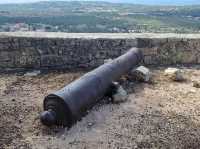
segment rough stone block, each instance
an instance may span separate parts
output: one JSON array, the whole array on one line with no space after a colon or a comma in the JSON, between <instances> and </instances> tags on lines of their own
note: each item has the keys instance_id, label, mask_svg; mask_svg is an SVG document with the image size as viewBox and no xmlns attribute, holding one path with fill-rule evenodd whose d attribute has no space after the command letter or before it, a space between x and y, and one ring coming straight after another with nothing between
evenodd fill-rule
<instances>
[{"instance_id":1,"label":"rough stone block","mask_svg":"<svg viewBox=\"0 0 200 149\"><path fill-rule=\"evenodd\" d=\"M33 55L31 56L32 55L26 56L28 55L22 55L18 54L13 58L14 62L13 67L20 68L40 68L40 57L38 56Z\"/></svg>"},{"instance_id":2,"label":"rough stone block","mask_svg":"<svg viewBox=\"0 0 200 149\"><path fill-rule=\"evenodd\" d=\"M153 55L154 55L158 54L157 50L158 52L157 47L152 47L154 48L142 48L141 50L144 56Z\"/></svg>"},{"instance_id":3,"label":"rough stone block","mask_svg":"<svg viewBox=\"0 0 200 149\"><path fill-rule=\"evenodd\" d=\"M134 78L135 79L139 81L146 82L150 82L151 80L152 75L150 71L147 67L141 66L140 67L136 67L138 68L132 70L131 73L131 74Z\"/></svg>"},{"instance_id":4,"label":"rough stone block","mask_svg":"<svg viewBox=\"0 0 200 149\"><path fill-rule=\"evenodd\" d=\"M164 73L167 78L168 76L171 80L176 81L183 81L184 80L184 76L183 71L177 68L167 68Z\"/></svg>"},{"instance_id":5,"label":"rough stone block","mask_svg":"<svg viewBox=\"0 0 200 149\"><path fill-rule=\"evenodd\" d=\"M153 42L152 44L152 39L148 38L138 38L138 43L137 47L140 48L150 48L154 47Z\"/></svg>"},{"instance_id":6,"label":"rough stone block","mask_svg":"<svg viewBox=\"0 0 200 149\"><path fill-rule=\"evenodd\" d=\"M46 56L41 56L41 67L57 67L58 66L63 67L64 63L63 58L61 56L51 55L44 55Z\"/></svg>"},{"instance_id":7,"label":"rough stone block","mask_svg":"<svg viewBox=\"0 0 200 149\"><path fill-rule=\"evenodd\" d=\"M37 76L42 72L39 70L34 70L36 71L28 72L25 74L24 75L24 76L29 77L33 77Z\"/></svg>"},{"instance_id":8,"label":"rough stone block","mask_svg":"<svg viewBox=\"0 0 200 149\"><path fill-rule=\"evenodd\" d=\"M157 58L156 55L153 55L149 56L144 56L144 64L151 65L162 64L157 62L159 61L156 59Z\"/></svg>"},{"instance_id":9,"label":"rough stone block","mask_svg":"<svg viewBox=\"0 0 200 149\"><path fill-rule=\"evenodd\" d=\"M126 39L126 45L132 47L137 47L137 42L138 44L137 39Z\"/></svg>"},{"instance_id":10,"label":"rough stone block","mask_svg":"<svg viewBox=\"0 0 200 149\"><path fill-rule=\"evenodd\" d=\"M121 36L117 35L113 36L97 35L91 35L87 36L87 34L79 38L72 38L67 34L62 37L67 36L67 38L62 38L55 36L49 35L46 32L43 37L28 34L29 36L22 36L21 37L22 33L18 34L21 36L14 36L19 33L12 33L12 36L4 36L0 37L0 68L7 67L40 67L40 62L42 63L41 67L59 67L68 64L70 68L76 68L83 65L93 68L98 66L104 63L104 59L115 58L125 53L129 48L133 47L137 47L142 49L144 56L144 63L152 65L179 64L185 64L196 63L200 64L200 39L195 37L194 39L187 38L188 35L181 36L175 35L168 37L168 35L158 34L153 36L135 35L132 37L126 34ZM73 35L74 37L79 35ZM114 36L118 36L117 38Z\"/></svg>"},{"instance_id":11,"label":"rough stone block","mask_svg":"<svg viewBox=\"0 0 200 149\"><path fill-rule=\"evenodd\" d=\"M116 93L113 95L112 100L113 98L113 103L121 103L127 101L128 97L128 92L127 94L126 90L123 90L125 89L121 86L120 85L117 89Z\"/></svg>"},{"instance_id":12,"label":"rough stone block","mask_svg":"<svg viewBox=\"0 0 200 149\"><path fill-rule=\"evenodd\" d=\"M1 51L10 50L10 44L8 43L0 43L0 53Z\"/></svg>"},{"instance_id":13,"label":"rough stone block","mask_svg":"<svg viewBox=\"0 0 200 149\"><path fill-rule=\"evenodd\" d=\"M197 64L200 64L200 54L198 54L197 57Z\"/></svg>"},{"instance_id":14,"label":"rough stone block","mask_svg":"<svg viewBox=\"0 0 200 149\"><path fill-rule=\"evenodd\" d=\"M193 81L193 87L198 88L200 88L200 82L198 81Z\"/></svg>"}]
</instances>

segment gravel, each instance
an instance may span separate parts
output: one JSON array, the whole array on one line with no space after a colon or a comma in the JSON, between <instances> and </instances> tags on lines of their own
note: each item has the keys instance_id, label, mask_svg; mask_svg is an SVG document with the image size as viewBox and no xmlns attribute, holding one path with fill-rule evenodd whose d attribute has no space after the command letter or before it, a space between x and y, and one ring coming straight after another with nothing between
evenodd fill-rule
<instances>
[{"instance_id":1,"label":"gravel","mask_svg":"<svg viewBox=\"0 0 200 149\"><path fill-rule=\"evenodd\" d=\"M45 96L69 83L85 73L83 72L69 73L60 73L58 72L46 74L40 74L34 77L29 77L14 75L0 75L0 113L1 117L0 122L0 149L15 148L54 149L80 149L107 148L111 149L122 148L173 148L199 148L200 144L200 119L199 115L200 111L200 89L193 87L193 81L200 81L200 69L195 67L183 68L187 81L181 82L174 82L170 81L165 77L164 72L165 68L152 68L153 80L152 84L132 82L128 81L124 88L129 92L129 97L127 101L123 103L117 104L108 103L103 100L92 109L88 113L82 120L78 122L70 129L57 127L47 128L41 124L38 117L42 109L42 103Z\"/></svg>"}]
</instances>

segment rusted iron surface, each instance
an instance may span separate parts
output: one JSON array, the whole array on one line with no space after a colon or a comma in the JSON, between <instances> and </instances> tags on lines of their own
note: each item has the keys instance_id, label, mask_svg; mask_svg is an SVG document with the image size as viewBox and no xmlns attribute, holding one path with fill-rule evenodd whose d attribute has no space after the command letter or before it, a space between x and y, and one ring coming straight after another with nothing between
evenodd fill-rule
<instances>
[{"instance_id":1,"label":"rusted iron surface","mask_svg":"<svg viewBox=\"0 0 200 149\"><path fill-rule=\"evenodd\" d=\"M80 119L86 112L89 109L97 103L105 94L109 89L113 81L120 78L124 74L125 74L135 67L143 58L141 51L135 48L131 48L128 52L121 56L105 64L86 74L77 80L68 85L62 89L56 92L45 97L44 102L44 111L41 115L41 122L45 125L62 125L70 127L73 123Z\"/></svg>"}]
</instances>

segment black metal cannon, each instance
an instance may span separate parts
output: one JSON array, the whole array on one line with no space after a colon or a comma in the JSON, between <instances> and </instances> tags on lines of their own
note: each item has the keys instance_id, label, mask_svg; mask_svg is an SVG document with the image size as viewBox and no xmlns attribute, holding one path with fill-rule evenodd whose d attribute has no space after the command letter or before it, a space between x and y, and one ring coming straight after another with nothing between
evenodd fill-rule
<instances>
[{"instance_id":1,"label":"black metal cannon","mask_svg":"<svg viewBox=\"0 0 200 149\"><path fill-rule=\"evenodd\" d=\"M105 64L86 74L77 80L68 85L62 89L56 92L45 97L43 105L45 111L41 115L41 122L45 125L49 126L54 125L61 125L70 127L73 123L80 119L86 112L89 109L96 103L104 96L111 86L113 81L120 78L124 74L134 68L142 59L142 54L137 48L131 48L128 52L121 56Z\"/></svg>"}]
</instances>

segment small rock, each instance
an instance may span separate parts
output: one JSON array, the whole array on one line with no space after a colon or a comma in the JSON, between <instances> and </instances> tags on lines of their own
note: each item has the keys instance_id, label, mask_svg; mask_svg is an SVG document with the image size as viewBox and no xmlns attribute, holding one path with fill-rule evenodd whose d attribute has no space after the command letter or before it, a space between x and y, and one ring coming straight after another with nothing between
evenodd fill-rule
<instances>
[{"instance_id":1,"label":"small rock","mask_svg":"<svg viewBox=\"0 0 200 149\"><path fill-rule=\"evenodd\" d=\"M41 73L40 70L34 70L36 71L28 72L25 74L23 75L29 77L33 77L39 75Z\"/></svg>"},{"instance_id":2,"label":"small rock","mask_svg":"<svg viewBox=\"0 0 200 149\"><path fill-rule=\"evenodd\" d=\"M196 90L192 89L188 92L191 93L196 93Z\"/></svg>"},{"instance_id":3,"label":"small rock","mask_svg":"<svg viewBox=\"0 0 200 149\"><path fill-rule=\"evenodd\" d=\"M167 68L164 73L166 77L167 75L171 80L176 81L183 81L184 80L183 71L177 68Z\"/></svg>"},{"instance_id":4,"label":"small rock","mask_svg":"<svg viewBox=\"0 0 200 149\"><path fill-rule=\"evenodd\" d=\"M107 99L109 100L110 97L112 99L113 95L116 94L117 91L119 87L120 86L118 82L112 82L112 85L111 83L109 90L108 88L106 95L105 93L105 97L109 97ZM113 100L111 100L111 101L112 101Z\"/></svg>"},{"instance_id":5,"label":"small rock","mask_svg":"<svg viewBox=\"0 0 200 149\"><path fill-rule=\"evenodd\" d=\"M52 139L50 137L46 139L49 141Z\"/></svg>"},{"instance_id":6,"label":"small rock","mask_svg":"<svg viewBox=\"0 0 200 149\"><path fill-rule=\"evenodd\" d=\"M143 66L141 66L131 71L131 75L133 75L136 80L144 82L150 82L150 81L152 77L152 75L149 69Z\"/></svg>"},{"instance_id":7,"label":"small rock","mask_svg":"<svg viewBox=\"0 0 200 149\"><path fill-rule=\"evenodd\" d=\"M200 82L196 81L193 81L193 87L198 88L200 88Z\"/></svg>"},{"instance_id":8,"label":"small rock","mask_svg":"<svg viewBox=\"0 0 200 149\"><path fill-rule=\"evenodd\" d=\"M19 119L19 123L21 124L22 123L22 119Z\"/></svg>"},{"instance_id":9,"label":"small rock","mask_svg":"<svg viewBox=\"0 0 200 149\"><path fill-rule=\"evenodd\" d=\"M88 125L88 127L92 127L94 124L95 123L89 122Z\"/></svg>"},{"instance_id":10,"label":"small rock","mask_svg":"<svg viewBox=\"0 0 200 149\"><path fill-rule=\"evenodd\" d=\"M104 64L107 63L111 62L113 60L111 59L105 59L104 62Z\"/></svg>"},{"instance_id":11,"label":"small rock","mask_svg":"<svg viewBox=\"0 0 200 149\"><path fill-rule=\"evenodd\" d=\"M13 99L12 98L12 102L15 102L17 100Z\"/></svg>"},{"instance_id":12,"label":"small rock","mask_svg":"<svg viewBox=\"0 0 200 149\"><path fill-rule=\"evenodd\" d=\"M117 90L116 94L113 95L113 101L114 103L118 103L127 101L128 97L128 95L126 91L124 90L122 86L119 86Z\"/></svg>"},{"instance_id":13,"label":"small rock","mask_svg":"<svg viewBox=\"0 0 200 149\"><path fill-rule=\"evenodd\" d=\"M165 106L161 103L158 103L159 108L160 107L164 107Z\"/></svg>"}]
</instances>

